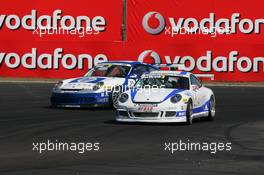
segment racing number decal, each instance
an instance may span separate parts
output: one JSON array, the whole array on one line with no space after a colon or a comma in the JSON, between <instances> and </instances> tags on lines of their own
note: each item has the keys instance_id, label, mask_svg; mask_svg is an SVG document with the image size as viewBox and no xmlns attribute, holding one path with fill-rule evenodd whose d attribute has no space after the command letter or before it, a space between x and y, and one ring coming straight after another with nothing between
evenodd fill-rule
<instances>
[{"instance_id":1,"label":"racing number decal","mask_svg":"<svg viewBox=\"0 0 264 175\"><path fill-rule=\"evenodd\" d=\"M146 112L151 112L153 110L153 106L139 106L138 109L139 111Z\"/></svg>"}]
</instances>

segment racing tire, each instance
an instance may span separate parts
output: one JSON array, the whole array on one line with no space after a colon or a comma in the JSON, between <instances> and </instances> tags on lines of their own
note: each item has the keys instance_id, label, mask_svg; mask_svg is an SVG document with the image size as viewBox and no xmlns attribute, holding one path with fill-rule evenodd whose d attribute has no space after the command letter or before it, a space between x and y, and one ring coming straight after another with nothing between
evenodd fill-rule
<instances>
[{"instance_id":1,"label":"racing tire","mask_svg":"<svg viewBox=\"0 0 264 175\"><path fill-rule=\"evenodd\" d=\"M114 106L112 107L116 109L118 106L118 100L119 96L122 92L122 86L117 86L113 88L110 98L112 99L110 99L111 101L111 105Z\"/></svg>"},{"instance_id":2,"label":"racing tire","mask_svg":"<svg viewBox=\"0 0 264 175\"><path fill-rule=\"evenodd\" d=\"M190 125L193 123L193 106L191 101L190 99L187 105L186 116L186 122L189 126Z\"/></svg>"},{"instance_id":3,"label":"racing tire","mask_svg":"<svg viewBox=\"0 0 264 175\"><path fill-rule=\"evenodd\" d=\"M215 118L215 112L216 104L215 97L212 95L209 102L209 112L207 117L205 118L209 121L213 121Z\"/></svg>"}]
</instances>

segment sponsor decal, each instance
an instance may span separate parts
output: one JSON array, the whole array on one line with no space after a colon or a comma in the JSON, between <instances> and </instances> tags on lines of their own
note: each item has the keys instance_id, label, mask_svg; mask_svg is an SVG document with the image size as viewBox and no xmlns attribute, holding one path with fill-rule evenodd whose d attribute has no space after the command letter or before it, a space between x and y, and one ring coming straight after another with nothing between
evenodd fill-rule
<instances>
[{"instance_id":1,"label":"sponsor decal","mask_svg":"<svg viewBox=\"0 0 264 175\"><path fill-rule=\"evenodd\" d=\"M264 22L264 18L257 18L253 20L248 18L241 18L241 13L232 13L229 18L217 18L215 13L209 13L208 17L205 17L201 19L198 19L194 17L185 18L181 17L179 18L169 17L165 18L161 13L156 12L152 11L154 12L149 12L143 17L142 22L143 27L146 32L152 35L158 35L165 31L165 35L173 36L175 34L210 34L214 33L223 34L235 34L239 33L248 34L254 33L259 35L261 31L260 29Z\"/></svg>"},{"instance_id":2,"label":"sponsor decal","mask_svg":"<svg viewBox=\"0 0 264 175\"><path fill-rule=\"evenodd\" d=\"M159 57L158 53L152 50L147 50L143 51L140 55L139 54L138 61L141 62L152 64L154 63L155 64L160 64L161 62L160 55Z\"/></svg>"},{"instance_id":3,"label":"sponsor decal","mask_svg":"<svg viewBox=\"0 0 264 175\"><path fill-rule=\"evenodd\" d=\"M22 56L19 56L19 54L13 52L9 53L0 52L0 67L3 63L4 64L9 68L11 69L15 69L21 66L27 69L36 69L38 68L46 70L49 69L57 69L61 66L66 69L71 70L78 68L77 69L91 68L99 63L108 61L107 55L103 54L98 54L93 57L89 54L80 54L76 56L77 55L69 54L64 54L62 48L55 48L53 54L48 53L44 53L37 55L37 48L32 48L31 52L23 54ZM88 66L84 64L84 60L88 60Z\"/></svg>"},{"instance_id":4,"label":"sponsor decal","mask_svg":"<svg viewBox=\"0 0 264 175\"><path fill-rule=\"evenodd\" d=\"M165 26L165 22L164 18L160 13L156 12L150 12L146 14L143 18L142 23L143 27L147 33L148 32L150 34L155 35L160 33L164 30Z\"/></svg>"},{"instance_id":5,"label":"sponsor decal","mask_svg":"<svg viewBox=\"0 0 264 175\"><path fill-rule=\"evenodd\" d=\"M162 58L158 53L151 50L146 50L141 53L138 58L138 61L144 62L145 58L147 58L149 55L153 57L155 62L151 64L159 64L163 61L165 61L165 64L170 64L185 65L181 67L182 72L183 71L193 71L196 69L202 72L209 72L213 71L218 72L234 72L235 70L236 69L241 72L245 73L250 72L264 72L264 57L257 57L251 58L244 56L240 56L238 51L231 51L228 56L222 56L220 55L214 58L213 59L213 55L212 51L208 50L207 50L205 55L200 57L196 58L190 55L182 56L177 55L173 57L166 55ZM261 68L261 64L262 66L263 64L262 69Z\"/></svg>"},{"instance_id":6,"label":"sponsor decal","mask_svg":"<svg viewBox=\"0 0 264 175\"><path fill-rule=\"evenodd\" d=\"M179 117L186 116L186 111L178 111L180 112L176 112L176 116Z\"/></svg>"},{"instance_id":7,"label":"sponsor decal","mask_svg":"<svg viewBox=\"0 0 264 175\"><path fill-rule=\"evenodd\" d=\"M37 15L38 13L36 9L32 9L30 14L25 15L21 17L15 14L8 14L10 15L2 14L0 16L0 29L1 29L5 27L9 29L10 30L17 30L21 28L21 27L27 30L36 31L36 33L38 29L59 29L60 26L63 29L69 29L67 30L86 28L92 29L96 31L102 32L106 30L106 20L104 17L100 16L93 16L95 17L91 18L88 16L80 16L74 17L70 15L63 15L63 11L60 9L54 10L51 15L43 15L39 16Z\"/></svg>"}]
</instances>

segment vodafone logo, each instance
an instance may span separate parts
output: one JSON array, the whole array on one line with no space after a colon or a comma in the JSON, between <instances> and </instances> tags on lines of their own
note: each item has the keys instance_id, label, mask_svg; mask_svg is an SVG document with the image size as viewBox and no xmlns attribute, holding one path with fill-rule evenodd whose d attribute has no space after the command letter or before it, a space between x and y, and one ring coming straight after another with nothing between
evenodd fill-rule
<instances>
[{"instance_id":1,"label":"vodafone logo","mask_svg":"<svg viewBox=\"0 0 264 175\"><path fill-rule=\"evenodd\" d=\"M14 52L8 53L0 52L0 66L4 65L9 68L12 69L17 69L21 66L27 69L33 70L37 69L48 70L53 70L60 69L61 66L65 69L69 70L80 69L80 70L86 68L86 69L90 69L95 65L102 62L107 62L108 60L107 56L103 54L98 54L94 57L93 57L89 54L83 54L75 55L70 53L66 54L64 52L63 48L55 48L53 52L54 53L43 53L39 54L37 48L32 48L31 52L24 53L23 55ZM88 67L85 67L84 62L86 59Z\"/></svg>"},{"instance_id":2,"label":"vodafone logo","mask_svg":"<svg viewBox=\"0 0 264 175\"><path fill-rule=\"evenodd\" d=\"M158 53L152 50L147 50L143 51L139 56L138 59L139 62L142 62L150 64L160 64L161 62L161 61L160 57Z\"/></svg>"},{"instance_id":3,"label":"vodafone logo","mask_svg":"<svg viewBox=\"0 0 264 175\"><path fill-rule=\"evenodd\" d=\"M260 68L264 63L264 57L256 57L252 58L240 55L238 51L231 51L227 56L221 55L214 57L213 51L207 50L205 54L195 58L194 56L188 55L183 56L179 55L173 55L175 56L167 55L160 55L156 52L152 50L145 50L138 56L138 61L150 64L164 64L168 65L172 64L177 65L181 65L181 67L177 67L181 70L191 72L197 70L203 72L213 72L211 71L219 72L233 72L236 70L243 73L252 72L264 72L264 70Z\"/></svg>"},{"instance_id":4,"label":"vodafone logo","mask_svg":"<svg viewBox=\"0 0 264 175\"><path fill-rule=\"evenodd\" d=\"M216 13L209 13L209 16L204 18L200 19L193 17L186 17L188 18L180 17L178 18L162 16L159 12L153 11L146 13L142 20L142 24L145 31L152 35L158 35L166 29L165 34L170 35L171 33L173 37L174 34L212 34L217 35L214 33L221 34L235 34L239 32L246 34L251 34L253 33L260 34L260 29L264 22L264 18L259 18L254 20L247 18L241 18L241 13L232 13L230 18L216 18ZM172 16L174 15L169 15Z\"/></svg>"},{"instance_id":5,"label":"vodafone logo","mask_svg":"<svg viewBox=\"0 0 264 175\"><path fill-rule=\"evenodd\" d=\"M11 15L0 14L0 29L4 26L11 30L17 30L21 27L27 30L46 29L54 29L61 30L58 28L71 30L74 29L78 29L78 30L86 28L90 30L92 30L92 29L96 31L103 32L106 30L106 23L107 25L106 19L102 16L95 16L92 18L88 16L77 16L77 17L69 15L63 15L63 11L61 10L54 10L52 14L53 15L44 15L38 16L38 11L34 9L32 9L30 14L21 17L17 15L13 14Z\"/></svg>"},{"instance_id":6,"label":"vodafone logo","mask_svg":"<svg viewBox=\"0 0 264 175\"><path fill-rule=\"evenodd\" d=\"M164 18L160 13L153 11L154 12L150 12L146 14L143 18L142 23L143 27L147 33L148 32L150 34L155 35L160 33L164 30L165 26L165 22Z\"/></svg>"}]
</instances>

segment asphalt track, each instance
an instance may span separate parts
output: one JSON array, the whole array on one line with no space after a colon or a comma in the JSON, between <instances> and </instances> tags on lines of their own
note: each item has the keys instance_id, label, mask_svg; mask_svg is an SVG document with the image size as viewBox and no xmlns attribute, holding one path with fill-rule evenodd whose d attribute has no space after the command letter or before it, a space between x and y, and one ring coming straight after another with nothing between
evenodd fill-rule
<instances>
[{"instance_id":1,"label":"asphalt track","mask_svg":"<svg viewBox=\"0 0 264 175\"><path fill-rule=\"evenodd\" d=\"M264 164L264 88L220 87L212 87L216 95L217 101L217 117L215 121L211 122L199 120L190 126L183 124L119 124L114 122L114 110L105 108L80 110L76 109L49 109L49 98L52 84L8 83L0 83L0 175L48 175L76 175L105 174L116 175L120 174L129 175L136 175L147 174L152 175L169 174L205 174L263 174ZM83 154L72 152L46 152L42 154L32 150L32 142L43 141L47 139L74 142L100 142L100 150L96 152L90 152ZM193 142L232 142L232 151L223 151L212 154L207 151L178 151L171 154L164 150L164 142L177 142L181 140L189 140Z\"/></svg>"}]
</instances>

